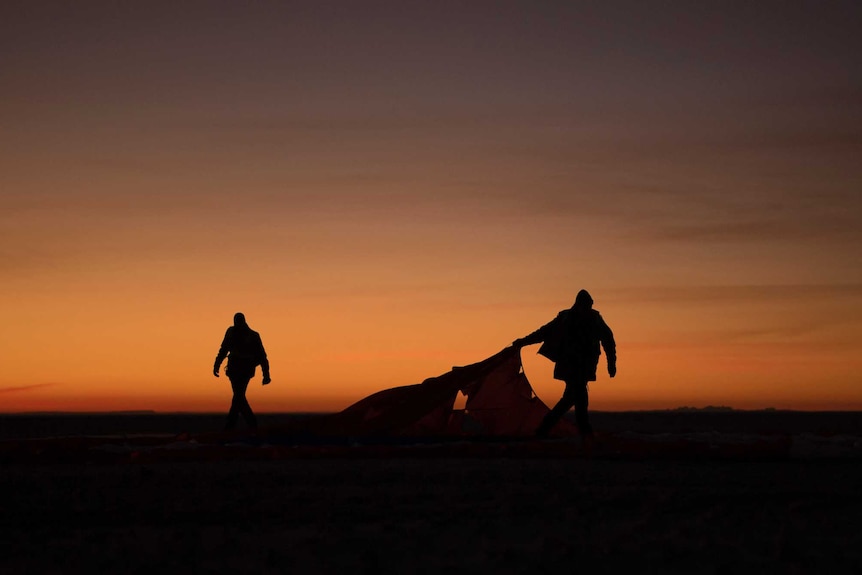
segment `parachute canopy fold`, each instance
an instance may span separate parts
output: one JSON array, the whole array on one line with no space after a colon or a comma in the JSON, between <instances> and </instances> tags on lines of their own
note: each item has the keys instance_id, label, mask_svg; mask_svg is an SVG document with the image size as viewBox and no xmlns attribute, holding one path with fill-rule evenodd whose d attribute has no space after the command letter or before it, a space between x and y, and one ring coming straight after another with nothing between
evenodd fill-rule
<instances>
[{"instance_id":1,"label":"parachute canopy fold","mask_svg":"<svg viewBox=\"0 0 862 575\"><path fill-rule=\"evenodd\" d=\"M519 349L509 347L482 361L462 367L454 367L451 371L418 384L397 387L377 392L355 403L339 413L306 420L303 426L305 431L316 435L339 436L525 436L532 435L549 409L535 394L523 370ZM575 427L562 420L555 430L557 434L575 434ZM458 392L467 396L465 410L453 409Z\"/></svg>"}]
</instances>

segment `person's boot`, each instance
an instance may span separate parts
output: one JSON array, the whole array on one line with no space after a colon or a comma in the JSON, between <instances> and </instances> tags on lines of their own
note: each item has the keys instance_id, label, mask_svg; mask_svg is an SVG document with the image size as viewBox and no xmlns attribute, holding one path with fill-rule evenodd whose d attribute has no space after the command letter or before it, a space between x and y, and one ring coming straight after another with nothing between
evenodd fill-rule
<instances>
[{"instance_id":1,"label":"person's boot","mask_svg":"<svg viewBox=\"0 0 862 575\"><path fill-rule=\"evenodd\" d=\"M224 431L231 431L235 429L237 424L238 419L238 415L232 408L226 419L225 424Z\"/></svg>"},{"instance_id":2,"label":"person's boot","mask_svg":"<svg viewBox=\"0 0 862 575\"><path fill-rule=\"evenodd\" d=\"M540 425L535 431L535 437L539 439L544 439L548 437L550 429L550 427L547 423L547 418L545 418Z\"/></svg>"},{"instance_id":3,"label":"person's boot","mask_svg":"<svg viewBox=\"0 0 862 575\"><path fill-rule=\"evenodd\" d=\"M583 450L585 454L590 455L594 454L601 446L597 440L593 432L591 431L581 435L581 445Z\"/></svg>"}]
</instances>

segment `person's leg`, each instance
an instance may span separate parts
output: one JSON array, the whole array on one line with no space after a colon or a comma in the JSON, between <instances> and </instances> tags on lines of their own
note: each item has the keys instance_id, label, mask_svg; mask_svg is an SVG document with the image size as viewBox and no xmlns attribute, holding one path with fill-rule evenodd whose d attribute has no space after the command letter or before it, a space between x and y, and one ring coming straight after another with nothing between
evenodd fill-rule
<instances>
[{"instance_id":1,"label":"person's leg","mask_svg":"<svg viewBox=\"0 0 862 575\"><path fill-rule=\"evenodd\" d=\"M568 382L566 388L561 398L553 408L546 414L536 432L536 435L540 437L546 437L554 426L575 403L575 398L572 394Z\"/></svg>"},{"instance_id":2,"label":"person's leg","mask_svg":"<svg viewBox=\"0 0 862 575\"><path fill-rule=\"evenodd\" d=\"M584 381L582 382L573 382L567 385L567 389L572 389L572 393L575 410L575 418L580 434L585 437L592 435L593 431L589 421L588 408L589 404L588 391L588 382Z\"/></svg>"},{"instance_id":3,"label":"person's leg","mask_svg":"<svg viewBox=\"0 0 862 575\"><path fill-rule=\"evenodd\" d=\"M249 428L253 429L257 429L257 422L256 417L251 408L246 396L245 392L248 386L248 382L246 382L246 389L243 390L242 399L242 403L240 407L240 413L245 421Z\"/></svg>"},{"instance_id":4,"label":"person's leg","mask_svg":"<svg viewBox=\"0 0 862 575\"><path fill-rule=\"evenodd\" d=\"M257 426L254 417L245 395L250 378L244 378L235 377L230 378L233 395L232 401L225 428L229 430L235 428L240 413L246 422L252 427ZM248 414L251 413L251 421Z\"/></svg>"}]
</instances>

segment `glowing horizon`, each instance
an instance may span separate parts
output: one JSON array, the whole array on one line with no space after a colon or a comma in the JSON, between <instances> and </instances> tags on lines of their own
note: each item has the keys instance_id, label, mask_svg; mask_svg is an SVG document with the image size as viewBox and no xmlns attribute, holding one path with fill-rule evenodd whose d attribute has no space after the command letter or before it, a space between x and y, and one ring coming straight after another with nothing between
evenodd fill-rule
<instances>
[{"instance_id":1,"label":"glowing horizon","mask_svg":"<svg viewBox=\"0 0 862 575\"><path fill-rule=\"evenodd\" d=\"M386 1L329 10L314 3L239 5L233 3L57 6L8 5L0 19L7 56L2 70L0 162L0 312L5 321L1 334L0 411L226 411L230 401L228 381L211 376L212 360L233 313L241 310L261 335L272 364L273 384L261 390L258 376L250 386L250 405L258 412L338 410L379 389L412 384L486 358L554 317L585 287L618 338L619 375L609 380L600 359L599 380L591 386L591 410L723 405L741 409L862 409L862 195L862 84L857 59L862 50L852 3L813 7L696 8L683 4L658 11L637 2L585 7L565 2L428 6ZM562 390L548 363L528 348L523 353L526 372L541 400L553 405Z\"/></svg>"}]
</instances>

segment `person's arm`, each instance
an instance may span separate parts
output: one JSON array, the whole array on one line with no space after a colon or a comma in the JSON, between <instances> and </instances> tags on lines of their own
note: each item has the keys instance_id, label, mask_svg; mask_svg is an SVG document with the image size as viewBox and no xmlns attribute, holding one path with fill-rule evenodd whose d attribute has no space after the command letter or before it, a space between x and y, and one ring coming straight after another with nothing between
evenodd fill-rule
<instances>
[{"instance_id":1,"label":"person's arm","mask_svg":"<svg viewBox=\"0 0 862 575\"><path fill-rule=\"evenodd\" d=\"M549 333L553 331L555 322L558 322L559 316L558 317L526 336L515 340L512 345L519 348L528 345L539 343L545 341Z\"/></svg>"},{"instance_id":2,"label":"person's arm","mask_svg":"<svg viewBox=\"0 0 862 575\"><path fill-rule=\"evenodd\" d=\"M265 349L259 336L258 337L259 351L258 349L260 363L263 375L262 385L266 385L271 382L269 361L268 360Z\"/></svg>"},{"instance_id":3,"label":"person's arm","mask_svg":"<svg viewBox=\"0 0 862 575\"><path fill-rule=\"evenodd\" d=\"M600 337L601 345L605 353L607 360L609 377L613 378L616 374L616 347L614 337L611 329L604 321L601 317L599 317Z\"/></svg>"},{"instance_id":4,"label":"person's arm","mask_svg":"<svg viewBox=\"0 0 862 575\"><path fill-rule=\"evenodd\" d=\"M215 360L214 365L213 373L215 377L219 377L220 366L230 350L230 343L231 327L228 327Z\"/></svg>"}]
</instances>

